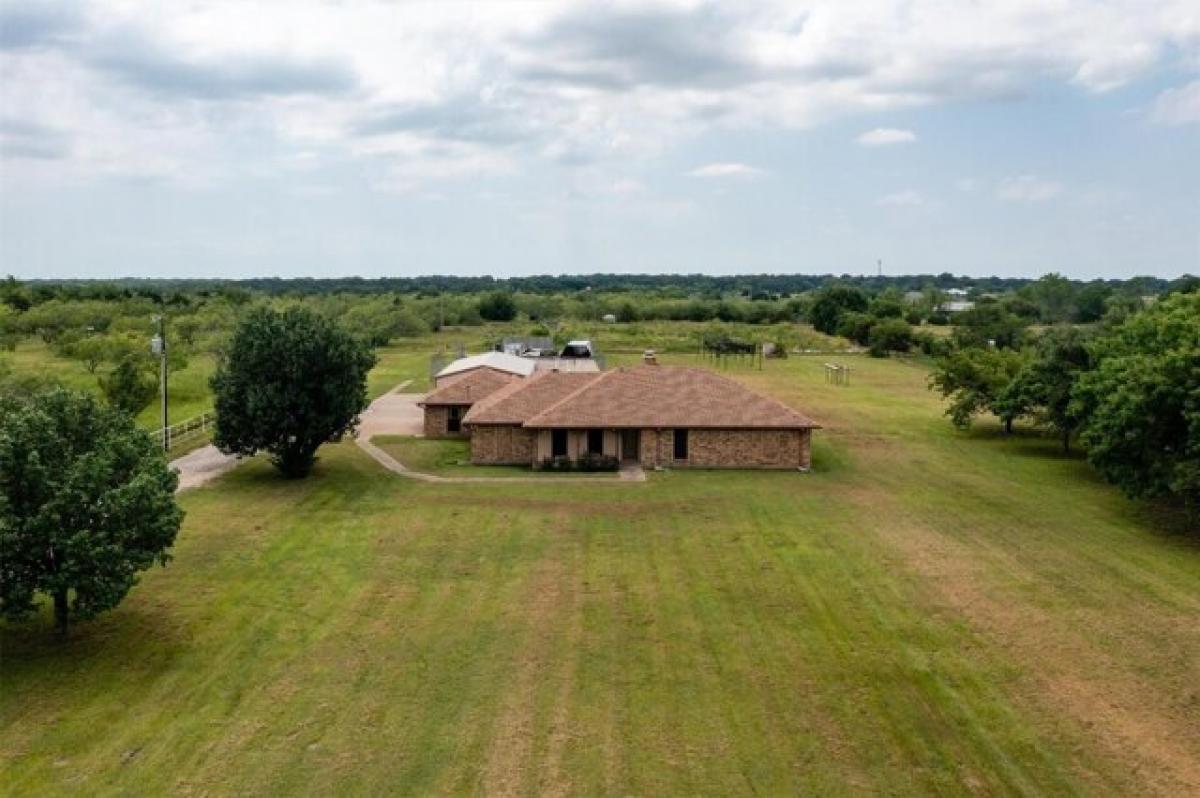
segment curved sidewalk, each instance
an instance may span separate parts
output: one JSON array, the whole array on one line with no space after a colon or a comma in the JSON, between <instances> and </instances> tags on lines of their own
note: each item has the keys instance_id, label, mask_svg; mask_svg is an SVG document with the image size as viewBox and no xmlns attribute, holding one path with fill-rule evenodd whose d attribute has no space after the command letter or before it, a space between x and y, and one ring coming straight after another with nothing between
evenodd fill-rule
<instances>
[{"instance_id":1,"label":"curved sidewalk","mask_svg":"<svg viewBox=\"0 0 1200 798\"><path fill-rule=\"evenodd\" d=\"M547 484L551 483L570 484L615 484L645 482L647 478L645 472L640 466L622 468L615 477L559 477L549 476L483 477L446 477L410 470L389 454L371 442L369 438L356 438L356 444L386 469L401 476L424 482L450 484L494 484L527 483Z\"/></svg>"}]
</instances>

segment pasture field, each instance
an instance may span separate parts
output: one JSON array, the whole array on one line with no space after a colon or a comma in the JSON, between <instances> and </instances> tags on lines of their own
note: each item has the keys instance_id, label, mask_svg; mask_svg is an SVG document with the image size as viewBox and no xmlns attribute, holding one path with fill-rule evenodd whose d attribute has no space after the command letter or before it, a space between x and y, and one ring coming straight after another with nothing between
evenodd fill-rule
<instances>
[{"instance_id":1,"label":"pasture field","mask_svg":"<svg viewBox=\"0 0 1200 798\"><path fill-rule=\"evenodd\" d=\"M640 484L424 484L393 476L350 443L327 446L311 479L285 482L258 459L180 498L188 514L168 568L151 570L119 609L56 642L47 616L0 630L0 794L343 794L516 793L593 794L1184 794L1200 792L1200 545L1163 517L1103 484L1080 458L1060 456L1055 441L1028 433L1006 438L989 422L960 434L944 419L921 362L856 358L850 387L825 385L820 357L794 357L729 374L802 409L826 426L815 435L813 473L667 472ZM426 369L429 350L406 347L382 362L371 392Z\"/></svg>"},{"instance_id":2,"label":"pasture field","mask_svg":"<svg viewBox=\"0 0 1200 798\"><path fill-rule=\"evenodd\" d=\"M52 378L71 388L99 393L97 377L107 370L108 366L101 366L95 374L89 373L81 361L63 357L37 339L27 338L19 342L12 353L0 353L0 359L6 359L16 375L38 375ZM215 367L214 357L204 354L189 355L186 367L170 372L168 380L168 407L170 423L174 424L202 414L211 409L212 404L208 381ZM160 425L160 407L157 398L137 416L137 424L148 429L157 429Z\"/></svg>"}]
</instances>

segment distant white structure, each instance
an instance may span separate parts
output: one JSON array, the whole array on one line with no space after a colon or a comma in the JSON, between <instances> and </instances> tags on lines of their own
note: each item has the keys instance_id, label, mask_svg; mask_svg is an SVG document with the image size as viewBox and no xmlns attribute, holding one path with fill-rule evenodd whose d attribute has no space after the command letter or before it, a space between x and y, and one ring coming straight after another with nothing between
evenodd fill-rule
<instances>
[{"instance_id":1,"label":"distant white structure","mask_svg":"<svg viewBox=\"0 0 1200 798\"><path fill-rule=\"evenodd\" d=\"M559 357L543 357L529 360L534 364L536 371L585 372L597 372L601 370L598 363L595 359L587 358Z\"/></svg>"},{"instance_id":2,"label":"distant white structure","mask_svg":"<svg viewBox=\"0 0 1200 798\"><path fill-rule=\"evenodd\" d=\"M956 288L951 288L945 291L948 296L955 297L965 297L968 295L968 291L966 289Z\"/></svg>"},{"instance_id":3,"label":"distant white structure","mask_svg":"<svg viewBox=\"0 0 1200 798\"><path fill-rule=\"evenodd\" d=\"M591 355L592 349L589 341L569 342L562 355L539 355L527 353L520 356L505 352L490 352L462 357L451 362L434 374L435 386L441 387L455 381L459 377L478 370L488 369L525 378L539 371L596 372L601 370L598 361ZM575 351L585 351L588 353L574 355L566 354L573 346Z\"/></svg>"},{"instance_id":4,"label":"distant white structure","mask_svg":"<svg viewBox=\"0 0 1200 798\"><path fill-rule=\"evenodd\" d=\"M531 375L535 370L535 360L503 352L489 352L480 354L472 355L454 360L435 374L434 381L440 384L443 379L478 369L487 368L524 377Z\"/></svg>"},{"instance_id":5,"label":"distant white structure","mask_svg":"<svg viewBox=\"0 0 1200 798\"><path fill-rule=\"evenodd\" d=\"M974 309L975 303L971 301L947 301L939 305L937 309L939 312L953 314L968 311Z\"/></svg>"},{"instance_id":6,"label":"distant white structure","mask_svg":"<svg viewBox=\"0 0 1200 798\"><path fill-rule=\"evenodd\" d=\"M925 296L923 292L919 291L907 291L904 295L904 301L908 304L919 304L924 300Z\"/></svg>"},{"instance_id":7,"label":"distant white structure","mask_svg":"<svg viewBox=\"0 0 1200 798\"><path fill-rule=\"evenodd\" d=\"M617 319L616 315L611 313L602 315L602 321L609 324L616 323Z\"/></svg>"}]
</instances>

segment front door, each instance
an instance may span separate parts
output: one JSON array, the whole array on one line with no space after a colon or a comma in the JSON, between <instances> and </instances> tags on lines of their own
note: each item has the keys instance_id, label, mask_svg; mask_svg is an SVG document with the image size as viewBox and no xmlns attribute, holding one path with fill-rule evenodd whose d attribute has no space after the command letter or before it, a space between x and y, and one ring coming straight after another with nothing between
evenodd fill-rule
<instances>
[{"instance_id":1,"label":"front door","mask_svg":"<svg viewBox=\"0 0 1200 798\"><path fill-rule=\"evenodd\" d=\"M621 431L621 459L626 462L639 460L639 447L640 439L639 430L635 429L625 429Z\"/></svg>"}]
</instances>

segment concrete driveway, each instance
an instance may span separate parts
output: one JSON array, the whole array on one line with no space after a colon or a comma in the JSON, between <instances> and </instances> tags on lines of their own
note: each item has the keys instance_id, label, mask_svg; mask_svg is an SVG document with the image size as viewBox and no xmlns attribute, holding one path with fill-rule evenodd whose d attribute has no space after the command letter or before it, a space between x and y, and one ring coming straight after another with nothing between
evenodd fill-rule
<instances>
[{"instance_id":1,"label":"concrete driveway","mask_svg":"<svg viewBox=\"0 0 1200 798\"><path fill-rule=\"evenodd\" d=\"M417 404L425 395L399 393L412 381L405 381L374 401L362 415L358 435L364 442L374 435L423 435L423 411ZM233 468L240 462L240 458L222 454L211 444L195 450L171 462L169 466L179 473L178 491L198 487Z\"/></svg>"},{"instance_id":2,"label":"concrete driveway","mask_svg":"<svg viewBox=\"0 0 1200 798\"><path fill-rule=\"evenodd\" d=\"M368 408L361 416L357 437L362 440L367 440L376 435L423 435L423 410L416 404L424 398L424 393L401 393L410 383L406 381L387 393L374 400Z\"/></svg>"}]
</instances>

